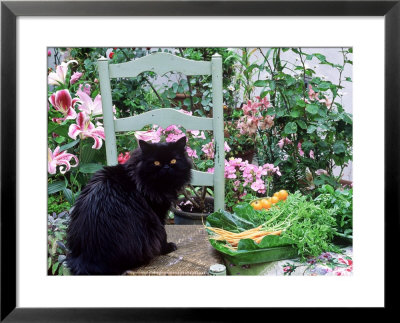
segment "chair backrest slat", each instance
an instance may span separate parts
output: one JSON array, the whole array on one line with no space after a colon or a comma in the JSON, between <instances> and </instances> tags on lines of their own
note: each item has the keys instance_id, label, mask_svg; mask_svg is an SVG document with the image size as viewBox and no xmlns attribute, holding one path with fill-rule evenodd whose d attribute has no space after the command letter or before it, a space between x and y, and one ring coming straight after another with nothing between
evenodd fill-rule
<instances>
[{"instance_id":1,"label":"chair backrest slat","mask_svg":"<svg viewBox=\"0 0 400 323\"><path fill-rule=\"evenodd\" d=\"M193 61L167 53L155 53L129 62L118 64L111 64L109 70L110 78L127 77L135 77L145 71L152 71L161 76L168 72L174 71L182 73L186 75L211 75L211 63L206 61Z\"/></svg>"},{"instance_id":2,"label":"chair backrest slat","mask_svg":"<svg viewBox=\"0 0 400 323\"><path fill-rule=\"evenodd\" d=\"M197 186L195 185L202 186L213 186L214 184L214 175L211 173L203 172L195 170L192 170L192 179L191 184Z\"/></svg>"},{"instance_id":3,"label":"chair backrest slat","mask_svg":"<svg viewBox=\"0 0 400 323\"><path fill-rule=\"evenodd\" d=\"M155 124L165 129L166 128L171 125L178 125L183 127L188 130L213 130L213 118L206 118L191 116L183 113L171 108L163 108L150 111L134 116L119 119L114 121L115 131L134 131L142 129L145 126Z\"/></svg>"}]
</instances>

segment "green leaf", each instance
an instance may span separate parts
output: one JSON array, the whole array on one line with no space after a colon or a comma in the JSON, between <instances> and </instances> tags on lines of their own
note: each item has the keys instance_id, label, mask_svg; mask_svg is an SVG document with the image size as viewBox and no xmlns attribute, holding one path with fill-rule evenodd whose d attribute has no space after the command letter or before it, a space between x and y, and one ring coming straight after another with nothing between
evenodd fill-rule
<instances>
[{"instance_id":1,"label":"green leaf","mask_svg":"<svg viewBox=\"0 0 400 323\"><path fill-rule=\"evenodd\" d=\"M323 55L318 53L314 53L313 55L318 58L321 62L325 62L326 61L326 57Z\"/></svg>"},{"instance_id":2,"label":"green leaf","mask_svg":"<svg viewBox=\"0 0 400 323\"><path fill-rule=\"evenodd\" d=\"M294 122L290 122L288 123L287 123L284 129L284 132L288 134L292 134L297 132L297 124Z\"/></svg>"},{"instance_id":3,"label":"green leaf","mask_svg":"<svg viewBox=\"0 0 400 323\"><path fill-rule=\"evenodd\" d=\"M52 274L54 275L58 267L59 263L57 262L53 264L52 269Z\"/></svg>"},{"instance_id":4,"label":"green leaf","mask_svg":"<svg viewBox=\"0 0 400 323\"><path fill-rule=\"evenodd\" d=\"M65 124L61 125L60 125L52 130L52 131L60 136L64 137L68 137L69 125Z\"/></svg>"},{"instance_id":5,"label":"green leaf","mask_svg":"<svg viewBox=\"0 0 400 323\"><path fill-rule=\"evenodd\" d=\"M96 152L95 151L93 148L90 147L92 146L87 144L81 147L81 149L80 162L83 164L92 162L94 158Z\"/></svg>"},{"instance_id":6,"label":"green leaf","mask_svg":"<svg viewBox=\"0 0 400 323\"><path fill-rule=\"evenodd\" d=\"M254 86L259 87L264 87L268 86L270 81L268 80L258 80L254 82Z\"/></svg>"},{"instance_id":7,"label":"green leaf","mask_svg":"<svg viewBox=\"0 0 400 323\"><path fill-rule=\"evenodd\" d=\"M353 122L352 118L350 117L352 116L344 112L344 113L340 115L342 116L340 116L342 120L349 124L352 124Z\"/></svg>"},{"instance_id":8,"label":"green leaf","mask_svg":"<svg viewBox=\"0 0 400 323\"><path fill-rule=\"evenodd\" d=\"M307 104L306 107L306 111L311 114L313 115L317 114L319 109L318 105L314 104Z\"/></svg>"},{"instance_id":9,"label":"green leaf","mask_svg":"<svg viewBox=\"0 0 400 323\"><path fill-rule=\"evenodd\" d=\"M312 133L318 128L314 125L310 125L307 129L307 133L311 134Z\"/></svg>"},{"instance_id":10,"label":"green leaf","mask_svg":"<svg viewBox=\"0 0 400 323\"><path fill-rule=\"evenodd\" d=\"M60 152L68 149L74 147L77 143L81 142L80 141L79 137L78 139L62 146L61 145L59 152L60 150Z\"/></svg>"},{"instance_id":11,"label":"green leaf","mask_svg":"<svg viewBox=\"0 0 400 323\"><path fill-rule=\"evenodd\" d=\"M263 91L262 93L261 91L260 97L261 99L265 97L267 94L268 96L269 91Z\"/></svg>"},{"instance_id":12,"label":"green leaf","mask_svg":"<svg viewBox=\"0 0 400 323\"><path fill-rule=\"evenodd\" d=\"M59 144L63 143L66 139L66 138L62 136L59 136L53 139Z\"/></svg>"},{"instance_id":13,"label":"green leaf","mask_svg":"<svg viewBox=\"0 0 400 323\"><path fill-rule=\"evenodd\" d=\"M325 82L320 82L322 83L318 84L318 89L321 91L328 91L326 90L330 89L331 82L323 81Z\"/></svg>"},{"instance_id":14,"label":"green leaf","mask_svg":"<svg viewBox=\"0 0 400 323\"><path fill-rule=\"evenodd\" d=\"M52 122L48 124L48 134L52 134L57 127L59 127L59 124Z\"/></svg>"},{"instance_id":15,"label":"green leaf","mask_svg":"<svg viewBox=\"0 0 400 323\"><path fill-rule=\"evenodd\" d=\"M52 268L51 267L51 263L52 261L51 257L48 257L48 269Z\"/></svg>"},{"instance_id":16,"label":"green leaf","mask_svg":"<svg viewBox=\"0 0 400 323\"><path fill-rule=\"evenodd\" d=\"M302 120L296 120L296 121L300 128L304 130L308 128L307 127L306 123Z\"/></svg>"},{"instance_id":17,"label":"green leaf","mask_svg":"<svg viewBox=\"0 0 400 323\"><path fill-rule=\"evenodd\" d=\"M338 141L334 143L332 147L335 154L340 154L345 152L346 150L346 146L344 142L342 141Z\"/></svg>"},{"instance_id":18,"label":"green leaf","mask_svg":"<svg viewBox=\"0 0 400 323\"><path fill-rule=\"evenodd\" d=\"M74 204L75 200L74 201L74 196L71 190L67 188L64 188L63 191L63 193L67 201L72 205Z\"/></svg>"},{"instance_id":19,"label":"green leaf","mask_svg":"<svg viewBox=\"0 0 400 323\"><path fill-rule=\"evenodd\" d=\"M66 186L64 181L56 181L58 182L49 183L48 186L48 195L53 194L60 191L64 189L65 187Z\"/></svg>"},{"instance_id":20,"label":"green leaf","mask_svg":"<svg viewBox=\"0 0 400 323\"><path fill-rule=\"evenodd\" d=\"M300 111L296 110L292 110L290 113L290 116L296 118L300 116Z\"/></svg>"},{"instance_id":21,"label":"green leaf","mask_svg":"<svg viewBox=\"0 0 400 323\"><path fill-rule=\"evenodd\" d=\"M89 163L85 164L80 164L79 170L83 173L94 173L103 168L103 165L94 163Z\"/></svg>"},{"instance_id":22,"label":"green leaf","mask_svg":"<svg viewBox=\"0 0 400 323\"><path fill-rule=\"evenodd\" d=\"M296 100L296 105L301 107L305 107L306 105L305 101L300 99Z\"/></svg>"}]
</instances>

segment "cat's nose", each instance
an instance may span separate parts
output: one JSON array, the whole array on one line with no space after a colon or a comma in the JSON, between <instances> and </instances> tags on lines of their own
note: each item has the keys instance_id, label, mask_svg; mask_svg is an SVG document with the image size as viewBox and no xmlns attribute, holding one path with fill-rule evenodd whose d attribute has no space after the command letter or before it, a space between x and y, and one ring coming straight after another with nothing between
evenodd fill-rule
<instances>
[{"instance_id":1,"label":"cat's nose","mask_svg":"<svg viewBox=\"0 0 400 323\"><path fill-rule=\"evenodd\" d=\"M169 165L165 165L164 164L163 169L169 169L170 168Z\"/></svg>"}]
</instances>

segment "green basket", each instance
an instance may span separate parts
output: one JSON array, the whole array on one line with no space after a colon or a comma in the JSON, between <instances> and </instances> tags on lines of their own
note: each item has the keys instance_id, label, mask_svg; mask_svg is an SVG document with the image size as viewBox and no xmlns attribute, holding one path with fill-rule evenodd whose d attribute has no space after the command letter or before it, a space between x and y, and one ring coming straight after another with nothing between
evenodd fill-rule
<instances>
[{"instance_id":1,"label":"green basket","mask_svg":"<svg viewBox=\"0 0 400 323\"><path fill-rule=\"evenodd\" d=\"M297 258L298 254L297 249L291 246L282 246L256 250L245 252L241 252L234 256L225 254L220 252L222 254L228 275L259 275L267 271L269 267L273 266L273 262L280 260Z\"/></svg>"},{"instance_id":2,"label":"green basket","mask_svg":"<svg viewBox=\"0 0 400 323\"><path fill-rule=\"evenodd\" d=\"M298 255L297 249L291 246L281 246L277 247L262 249L243 252L239 252L235 255L229 255L221 252L225 260L235 265L241 265L256 264L275 261L285 259L289 259L296 258Z\"/></svg>"}]
</instances>

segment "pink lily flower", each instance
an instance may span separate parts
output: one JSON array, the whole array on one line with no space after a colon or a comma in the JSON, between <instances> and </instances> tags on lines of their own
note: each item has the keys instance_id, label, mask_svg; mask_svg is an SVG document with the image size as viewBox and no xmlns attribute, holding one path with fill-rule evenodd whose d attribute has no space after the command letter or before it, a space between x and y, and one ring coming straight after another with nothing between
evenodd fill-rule
<instances>
[{"instance_id":1,"label":"pink lily flower","mask_svg":"<svg viewBox=\"0 0 400 323\"><path fill-rule=\"evenodd\" d=\"M71 77L70 82L71 85L75 83L80 79L83 74L84 73L79 72L75 72Z\"/></svg>"},{"instance_id":2,"label":"pink lily flower","mask_svg":"<svg viewBox=\"0 0 400 323\"><path fill-rule=\"evenodd\" d=\"M94 139L94 145L91 147L94 149L100 149L102 146L102 141L101 139L105 140L105 136L103 127L97 127L96 129L92 122L90 122L90 117L84 112L80 112L76 119L77 124L72 124L70 125L68 134L71 138L75 139L79 135L81 139L84 139L90 137Z\"/></svg>"},{"instance_id":3,"label":"pink lily flower","mask_svg":"<svg viewBox=\"0 0 400 323\"><path fill-rule=\"evenodd\" d=\"M60 148L61 147L57 146L53 153L48 147L48 172L51 174L55 174L57 165L62 166L64 166L59 168L61 174L63 174L68 171L72 167L76 167L79 163L78 159L75 155L68 153L65 151L59 152ZM73 165L70 164L70 161L73 157L75 161L75 164Z\"/></svg>"},{"instance_id":4,"label":"pink lily flower","mask_svg":"<svg viewBox=\"0 0 400 323\"><path fill-rule=\"evenodd\" d=\"M53 121L59 123L67 119L75 119L76 117L76 112L74 109L74 105L78 102L77 98L72 99L70 94L68 90L64 89L65 90L60 90L50 96L49 101L53 106L55 109L63 114L63 118L53 118Z\"/></svg>"},{"instance_id":5,"label":"pink lily flower","mask_svg":"<svg viewBox=\"0 0 400 323\"><path fill-rule=\"evenodd\" d=\"M91 92L91 85L89 84L80 84L79 87L80 88L77 90L82 91L85 93L90 96ZM83 90L82 88L83 85Z\"/></svg>"},{"instance_id":6,"label":"pink lily flower","mask_svg":"<svg viewBox=\"0 0 400 323\"><path fill-rule=\"evenodd\" d=\"M79 63L75 60L71 60L67 62L62 62L61 65L56 66L56 72L49 73L48 78L48 84L52 85L56 85L65 84L65 80L68 69L68 65L72 63L78 64Z\"/></svg>"},{"instance_id":7,"label":"pink lily flower","mask_svg":"<svg viewBox=\"0 0 400 323\"><path fill-rule=\"evenodd\" d=\"M81 103L78 107L79 110L85 112L86 114L94 116L103 114L102 113L102 105L101 96L102 95L98 94L93 101L86 91L82 91L81 89L78 89L77 93L76 93L79 98L79 103Z\"/></svg>"}]
</instances>

